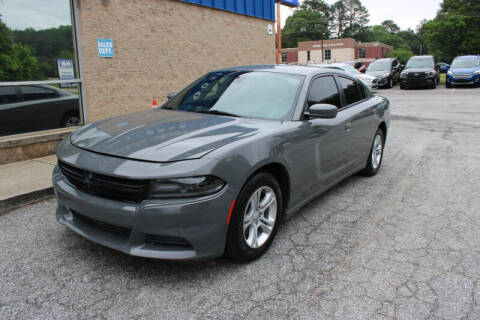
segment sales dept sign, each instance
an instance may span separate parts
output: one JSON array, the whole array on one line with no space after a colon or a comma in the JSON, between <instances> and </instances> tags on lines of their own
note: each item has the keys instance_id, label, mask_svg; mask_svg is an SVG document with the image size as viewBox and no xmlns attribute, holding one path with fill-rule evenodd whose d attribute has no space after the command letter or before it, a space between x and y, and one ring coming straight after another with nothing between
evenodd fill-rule
<instances>
[{"instance_id":1,"label":"sales dept sign","mask_svg":"<svg viewBox=\"0 0 480 320\"><path fill-rule=\"evenodd\" d=\"M101 57L114 57L114 53L113 40L111 39L98 38L97 40L98 56Z\"/></svg>"}]
</instances>

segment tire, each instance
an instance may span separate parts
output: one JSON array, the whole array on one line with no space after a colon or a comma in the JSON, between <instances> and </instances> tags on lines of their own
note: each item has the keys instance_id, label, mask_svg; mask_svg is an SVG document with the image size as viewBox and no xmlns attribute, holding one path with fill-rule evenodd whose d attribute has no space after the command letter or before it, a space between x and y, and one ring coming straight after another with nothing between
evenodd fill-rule
<instances>
[{"instance_id":1,"label":"tire","mask_svg":"<svg viewBox=\"0 0 480 320\"><path fill-rule=\"evenodd\" d=\"M382 164L385 142L385 137L383 131L379 128L376 132L374 137L368 158L366 166L361 172L362 175L370 177L376 175L380 169Z\"/></svg>"},{"instance_id":2,"label":"tire","mask_svg":"<svg viewBox=\"0 0 480 320\"><path fill-rule=\"evenodd\" d=\"M437 84L436 80L435 80L431 87L432 89L436 89Z\"/></svg>"},{"instance_id":3,"label":"tire","mask_svg":"<svg viewBox=\"0 0 480 320\"><path fill-rule=\"evenodd\" d=\"M266 172L261 172L246 182L236 201L228 232L226 247L226 255L235 260L241 262L248 262L257 259L265 253L271 244L274 238L283 215L283 200L280 186L275 178L270 174ZM261 207L262 199L266 202L270 194L275 196L270 205L264 209L263 214L261 213ZM260 211L254 210L258 204ZM244 227L250 220L250 226Z\"/></svg>"},{"instance_id":4,"label":"tire","mask_svg":"<svg viewBox=\"0 0 480 320\"><path fill-rule=\"evenodd\" d=\"M63 118L62 119L61 127L67 127L78 126L81 124L81 120L78 114L79 113L72 112L68 112L70 113L65 114Z\"/></svg>"},{"instance_id":5,"label":"tire","mask_svg":"<svg viewBox=\"0 0 480 320\"><path fill-rule=\"evenodd\" d=\"M394 84L393 79L394 78L390 79L388 85L387 85L389 89L393 88Z\"/></svg>"},{"instance_id":6,"label":"tire","mask_svg":"<svg viewBox=\"0 0 480 320\"><path fill-rule=\"evenodd\" d=\"M406 86L401 84L400 87L401 90L407 90L407 87Z\"/></svg>"},{"instance_id":7,"label":"tire","mask_svg":"<svg viewBox=\"0 0 480 320\"><path fill-rule=\"evenodd\" d=\"M452 88L452 85L447 82L446 81L446 86L445 84L446 88Z\"/></svg>"}]
</instances>

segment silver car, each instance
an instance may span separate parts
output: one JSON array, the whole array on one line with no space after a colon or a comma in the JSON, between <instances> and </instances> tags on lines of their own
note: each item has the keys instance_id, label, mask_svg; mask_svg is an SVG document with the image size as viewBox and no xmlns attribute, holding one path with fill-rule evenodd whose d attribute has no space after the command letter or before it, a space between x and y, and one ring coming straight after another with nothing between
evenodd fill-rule
<instances>
[{"instance_id":1,"label":"silver car","mask_svg":"<svg viewBox=\"0 0 480 320\"><path fill-rule=\"evenodd\" d=\"M349 64L347 63L334 63L330 64L311 64L311 66L319 67L324 68L328 68L340 70L344 71L350 74L354 77L362 81L370 90L374 89L374 81L376 77L368 74L364 74L360 72Z\"/></svg>"},{"instance_id":2,"label":"silver car","mask_svg":"<svg viewBox=\"0 0 480 320\"><path fill-rule=\"evenodd\" d=\"M213 258L226 254L239 261L250 261L262 255L272 243L281 221L299 210L307 203L347 177L360 172L367 176L374 176L380 169L389 125L390 109L388 100L374 95L357 79L346 73L331 69L295 66L252 66L226 69L208 73L172 97L161 108L116 117L87 125L67 137L58 147L58 165L53 172L53 184L58 204L56 216L59 222L82 236L105 246L136 256L172 260L185 260Z\"/></svg>"}]
</instances>

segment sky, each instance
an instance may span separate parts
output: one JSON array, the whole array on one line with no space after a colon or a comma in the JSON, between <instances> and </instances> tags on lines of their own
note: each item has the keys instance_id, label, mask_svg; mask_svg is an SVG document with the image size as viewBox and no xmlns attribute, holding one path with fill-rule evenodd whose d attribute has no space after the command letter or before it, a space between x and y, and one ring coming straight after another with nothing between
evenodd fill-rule
<instances>
[{"instance_id":1,"label":"sky","mask_svg":"<svg viewBox=\"0 0 480 320\"><path fill-rule=\"evenodd\" d=\"M422 19L433 19L440 8L440 4L443 0L361 0L362 4L367 8L370 14L370 25L374 25L379 24L385 20L393 20L403 31L411 27L414 31ZM289 15L293 14L293 9L282 6L281 12L282 16L282 26ZM326 0L327 3L331 4L335 2L335 0Z\"/></svg>"},{"instance_id":2,"label":"sky","mask_svg":"<svg viewBox=\"0 0 480 320\"><path fill-rule=\"evenodd\" d=\"M29 27L33 28L37 30L65 25L71 25L70 8L69 0L0 0L0 12L2 21L11 29L19 30L23 30Z\"/></svg>"}]
</instances>

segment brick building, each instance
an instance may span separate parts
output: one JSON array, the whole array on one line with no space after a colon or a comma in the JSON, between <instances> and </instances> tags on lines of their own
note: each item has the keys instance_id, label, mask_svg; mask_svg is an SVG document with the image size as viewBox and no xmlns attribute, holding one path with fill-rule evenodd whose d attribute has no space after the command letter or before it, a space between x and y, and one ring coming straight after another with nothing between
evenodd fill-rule
<instances>
[{"instance_id":1,"label":"brick building","mask_svg":"<svg viewBox=\"0 0 480 320\"><path fill-rule=\"evenodd\" d=\"M282 50L286 58L286 62L291 63L295 62L304 63L310 63L333 62L355 61L369 63L377 59L386 57L389 52L393 51L393 47L379 42L363 43L357 42L352 38L344 38L342 39L334 39L315 41L306 41L298 43L298 48L292 49L286 49ZM291 54L295 49L298 58L295 61L295 55Z\"/></svg>"}]
</instances>

